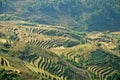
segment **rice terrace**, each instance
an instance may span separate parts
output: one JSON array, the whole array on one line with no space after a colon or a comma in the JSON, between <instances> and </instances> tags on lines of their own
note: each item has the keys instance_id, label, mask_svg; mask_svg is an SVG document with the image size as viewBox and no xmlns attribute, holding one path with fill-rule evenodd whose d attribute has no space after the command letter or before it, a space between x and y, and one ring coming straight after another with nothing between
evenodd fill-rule
<instances>
[{"instance_id":1,"label":"rice terrace","mask_svg":"<svg viewBox=\"0 0 120 80\"><path fill-rule=\"evenodd\" d=\"M120 0L0 0L0 80L120 80Z\"/></svg>"}]
</instances>

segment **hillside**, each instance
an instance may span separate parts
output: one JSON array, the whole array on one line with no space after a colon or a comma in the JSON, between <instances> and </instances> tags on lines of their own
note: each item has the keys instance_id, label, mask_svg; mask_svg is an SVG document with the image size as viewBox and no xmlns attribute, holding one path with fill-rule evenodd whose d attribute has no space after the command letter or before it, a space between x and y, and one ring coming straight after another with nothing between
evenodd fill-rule
<instances>
[{"instance_id":1,"label":"hillside","mask_svg":"<svg viewBox=\"0 0 120 80\"><path fill-rule=\"evenodd\" d=\"M19 20L8 20L6 21L0 21L0 74L0 79L12 80L16 79L17 80L119 80L120 78L120 67L119 69L120 63L120 33L118 32L76 32L68 28L61 26L57 26L38 24L28 22ZM5 78L6 73L7 77Z\"/></svg>"},{"instance_id":2,"label":"hillside","mask_svg":"<svg viewBox=\"0 0 120 80\"><path fill-rule=\"evenodd\" d=\"M54 25L65 26L75 30L81 31L86 30L93 31L91 30L104 31L108 30L113 31L120 30L119 25L120 27L120 1L118 0L80 0L34 0L36 1L30 0L1 0L0 3L0 13L3 14L8 14L13 17L15 17L11 19L18 19L34 22L45 24Z\"/></svg>"},{"instance_id":3,"label":"hillside","mask_svg":"<svg viewBox=\"0 0 120 80\"><path fill-rule=\"evenodd\" d=\"M0 0L0 80L120 80L120 0Z\"/></svg>"}]
</instances>

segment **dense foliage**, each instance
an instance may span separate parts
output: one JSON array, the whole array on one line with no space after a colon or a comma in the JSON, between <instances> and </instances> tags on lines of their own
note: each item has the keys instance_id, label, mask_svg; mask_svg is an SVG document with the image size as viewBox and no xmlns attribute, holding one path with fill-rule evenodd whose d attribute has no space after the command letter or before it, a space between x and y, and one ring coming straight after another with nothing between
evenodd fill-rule
<instances>
[{"instance_id":1,"label":"dense foliage","mask_svg":"<svg viewBox=\"0 0 120 80\"><path fill-rule=\"evenodd\" d=\"M4 9L8 11L8 8L12 10L15 10L15 14L17 10L17 12L18 16L25 20L34 21L39 23L50 24L58 25L71 26L73 29L78 30L114 30L118 30L120 25L120 5L120 1L118 0L39 0L31 1L33 0L26 1L16 0L18 1L13 0L9 1L5 0L1 0L0 2L1 10L4 10ZM2 7L3 5L8 7ZM18 4L19 2L21 4ZM4 14L5 11L3 11ZM17 3L18 5L16 6ZM6 2L8 3L5 3Z\"/></svg>"},{"instance_id":2,"label":"dense foliage","mask_svg":"<svg viewBox=\"0 0 120 80\"><path fill-rule=\"evenodd\" d=\"M0 80L24 80L19 74L10 72L8 70L8 72L4 70L0 70Z\"/></svg>"}]
</instances>

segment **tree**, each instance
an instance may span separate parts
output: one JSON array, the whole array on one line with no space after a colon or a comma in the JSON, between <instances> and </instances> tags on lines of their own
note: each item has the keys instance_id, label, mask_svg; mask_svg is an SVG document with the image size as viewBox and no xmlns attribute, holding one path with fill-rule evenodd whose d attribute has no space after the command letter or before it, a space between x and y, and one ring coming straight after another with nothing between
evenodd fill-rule
<instances>
[{"instance_id":1,"label":"tree","mask_svg":"<svg viewBox=\"0 0 120 80\"><path fill-rule=\"evenodd\" d=\"M24 53L24 57L26 57L30 55L31 53L31 49L30 45L26 45L25 48L24 52L22 53Z\"/></svg>"},{"instance_id":2,"label":"tree","mask_svg":"<svg viewBox=\"0 0 120 80\"><path fill-rule=\"evenodd\" d=\"M120 45L117 45L117 49L119 52L120 54Z\"/></svg>"},{"instance_id":3,"label":"tree","mask_svg":"<svg viewBox=\"0 0 120 80\"><path fill-rule=\"evenodd\" d=\"M11 71L12 72L6 71L3 69L1 70L0 71L0 80L26 80L22 78L20 74L14 73Z\"/></svg>"},{"instance_id":4,"label":"tree","mask_svg":"<svg viewBox=\"0 0 120 80\"><path fill-rule=\"evenodd\" d=\"M4 45L3 43L4 47L9 48L12 46L8 43L4 43Z\"/></svg>"}]
</instances>

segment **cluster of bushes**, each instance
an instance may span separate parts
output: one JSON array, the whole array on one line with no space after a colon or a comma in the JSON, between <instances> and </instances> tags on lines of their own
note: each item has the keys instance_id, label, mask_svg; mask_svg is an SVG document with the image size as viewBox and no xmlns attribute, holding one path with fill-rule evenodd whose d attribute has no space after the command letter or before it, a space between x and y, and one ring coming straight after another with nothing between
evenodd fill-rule
<instances>
[{"instance_id":1,"label":"cluster of bushes","mask_svg":"<svg viewBox=\"0 0 120 80\"><path fill-rule=\"evenodd\" d=\"M30 13L38 11L42 11L48 13L53 13L48 15L50 15L50 16L55 13L58 13L58 17L59 15L60 14L57 12L63 12L68 15L75 21L80 24L74 25L73 23L73 29L78 30L80 29L81 31L86 30L105 30L110 29L110 30L114 29L115 31L115 28L119 28L119 19L120 9L120 5L119 7L120 1L118 0L103 0L105 1L99 0L94 1L88 0L83 1L81 0L74 0L76 1L70 0L50 0L52 1L47 0L41 1L43 0L36 0L32 6L28 5L30 4L24 6L21 10L21 11L23 15L26 13ZM41 19L41 21L46 21L45 19ZM48 23L50 22L45 22ZM57 11L58 9L59 11ZM35 21L34 19L33 21ZM69 24L68 26L70 26ZM116 27L113 27L114 26Z\"/></svg>"},{"instance_id":2,"label":"cluster of bushes","mask_svg":"<svg viewBox=\"0 0 120 80\"><path fill-rule=\"evenodd\" d=\"M0 38L5 37L5 34L0 32ZM0 26L1 26L1 25L0 24Z\"/></svg>"},{"instance_id":3,"label":"cluster of bushes","mask_svg":"<svg viewBox=\"0 0 120 80\"><path fill-rule=\"evenodd\" d=\"M14 16L10 16L5 14L2 16L0 16L0 21L13 20L18 18Z\"/></svg>"},{"instance_id":4,"label":"cluster of bushes","mask_svg":"<svg viewBox=\"0 0 120 80\"><path fill-rule=\"evenodd\" d=\"M3 68L1 71L0 69L0 80L26 80L22 78L20 74L15 73L7 71L6 72Z\"/></svg>"},{"instance_id":5,"label":"cluster of bushes","mask_svg":"<svg viewBox=\"0 0 120 80\"><path fill-rule=\"evenodd\" d=\"M115 74L107 78L107 80L120 80L120 73L115 73Z\"/></svg>"},{"instance_id":6,"label":"cluster of bushes","mask_svg":"<svg viewBox=\"0 0 120 80\"><path fill-rule=\"evenodd\" d=\"M64 43L64 47L70 47L80 44L80 42L71 40L69 40Z\"/></svg>"},{"instance_id":7,"label":"cluster of bushes","mask_svg":"<svg viewBox=\"0 0 120 80\"><path fill-rule=\"evenodd\" d=\"M118 50L120 54L120 45L117 45L116 51L117 50Z\"/></svg>"},{"instance_id":8,"label":"cluster of bushes","mask_svg":"<svg viewBox=\"0 0 120 80\"><path fill-rule=\"evenodd\" d=\"M37 26L37 24L33 23L21 23L17 25L24 26Z\"/></svg>"}]
</instances>

